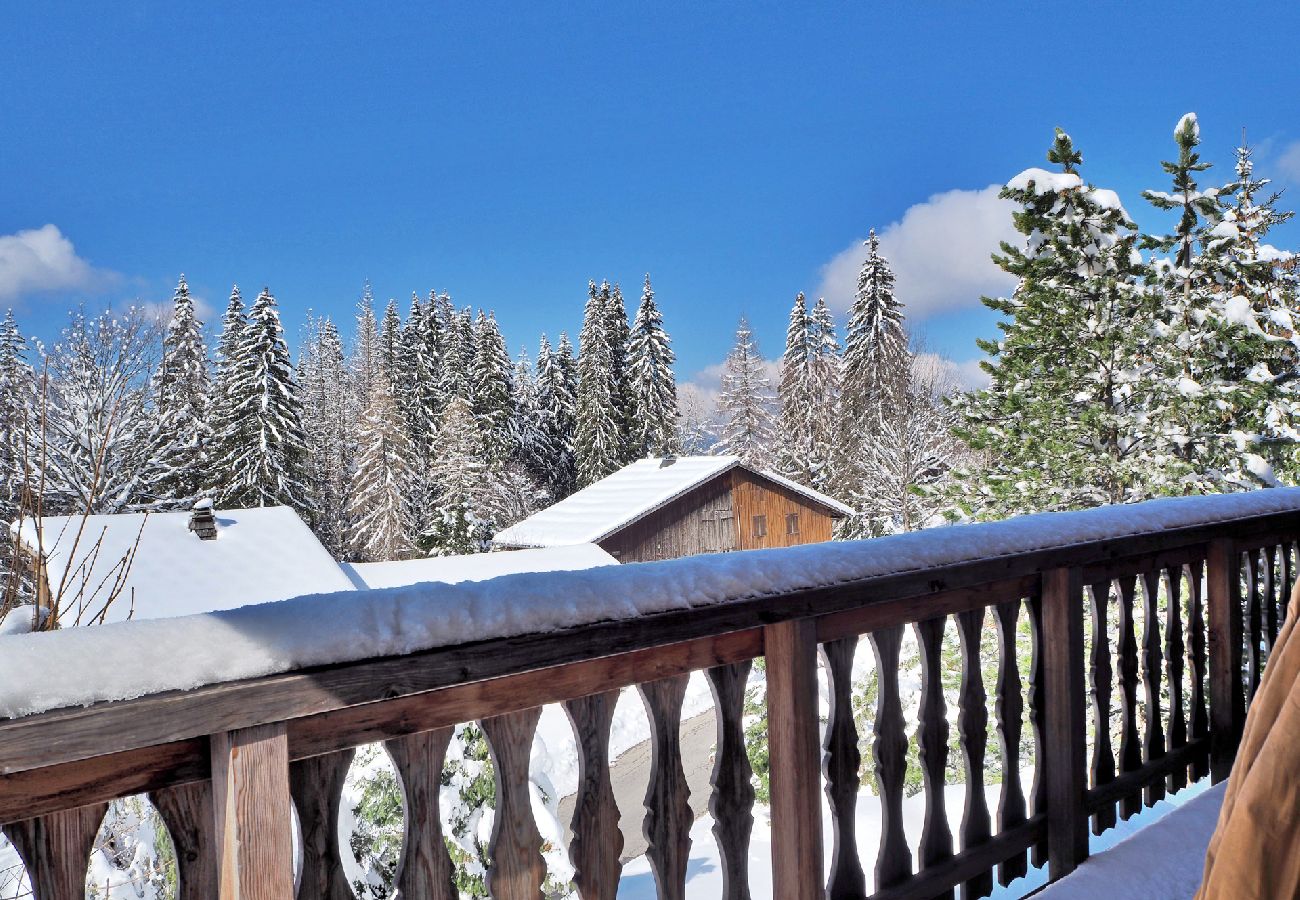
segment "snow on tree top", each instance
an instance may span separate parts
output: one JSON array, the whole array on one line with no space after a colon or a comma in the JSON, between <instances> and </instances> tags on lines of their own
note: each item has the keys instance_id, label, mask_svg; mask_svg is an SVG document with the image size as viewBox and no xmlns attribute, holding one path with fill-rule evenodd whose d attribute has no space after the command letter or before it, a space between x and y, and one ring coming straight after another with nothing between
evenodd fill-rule
<instances>
[{"instance_id":1,"label":"snow on tree top","mask_svg":"<svg viewBox=\"0 0 1300 900\"><path fill-rule=\"evenodd\" d=\"M407 560L365 563L344 563L342 567L358 589L375 589L400 587L424 583L452 584L483 581L503 575L532 572L576 571L617 564L617 559L596 545L588 543L569 546L411 559Z\"/></svg>"},{"instance_id":2,"label":"snow on tree top","mask_svg":"<svg viewBox=\"0 0 1300 900\"><path fill-rule=\"evenodd\" d=\"M1025 170L1007 182L1006 187L1012 190L1033 190L1035 194L1053 193L1082 187L1082 180L1078 174L1054 172L1034 167Z\"/></svg>"},{"instance_id":3,"label":"snow on tree top","mask_svg":"<svg viewBox=\"0 0 1300 900\"><path fill-rule=\"evenodd\" d=\"M292 508L217 509L218 537L213 540L202 540L189 530L190 511L88 516L82 529L80 516L42 517L41 522L49 588L56 593L63 582L63 605L84 592L89 615L98 611L106 598L107 588L99 588L98 597L90 596L106 577L111 583L139 538L123 590L107 611L107 622L176 617L286 599L306 593L324 593L353 589L351 581ZM37 545L35 520L27 519L19 530L22 541L31 548Z\"/></svg>"},{"instance_id":4,"label":"snow on tree top","mask_svg":"<svg viewBox=\"0 0 1300 900\"><path fill-rule=\"evenodd\" d=\"M1073 512L1039 514L983 524L949 526L861 541L817 543L777 550L755 550L565 572L525 573L458 585L434 584L314 595L190 616L0 637L0 718L15 718L46 711L268 675L317 666L412 653L474 641L542 633L836 585L1031 552L1300 510L1300 489L1278 488L1225 495L1180 497ZM240 578L232 569L224 577Z\"/></svg>"},{"instance_id":5,"label":"snow on tree top","mask_svg":"<svg viewBox=\"0 0 1300 900\"><path fill-rule=\"evenodd\" d=\"M1200 133L1198 117L1195 112L1190 112L1183 115L1178 122L1174 131L1175 140L1178 140L1180 135L1190 128L1190 132L1195 139L1199 140Z\"/></svg>"},{"instance_id":6,"label":"snow on tree top","mask_svg":"<svg viewBox=\"0 0 1300 900\"><path fill-rule=\"evenodd\" d=\"M744 464L739 457L723 455L649 458L632 463L555 504L500 532L494 538L494 543L503 546L530 547L552 547L596 542L653 512L699 485ZM850 508L825 495L766 471L752 470L842 515L852 515Z\"/></svg>"}]
</instances>

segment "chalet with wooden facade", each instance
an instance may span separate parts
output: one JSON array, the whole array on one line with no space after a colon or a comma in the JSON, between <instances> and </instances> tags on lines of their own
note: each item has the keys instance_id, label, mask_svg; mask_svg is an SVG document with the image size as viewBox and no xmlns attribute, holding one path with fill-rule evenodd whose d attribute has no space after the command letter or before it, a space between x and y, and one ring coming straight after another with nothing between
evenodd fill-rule
<instances>
[{"instance_id":1,"label":"chalet with wooden facade","mask_svg":"<svg viewBox=\"0 0 1300 900\"><path fill-rule=\"evenodd\" d=\"M494 543L501 548L555 547L581 543L595 543L621 562L649 561L736 550L786 547L831 540L834 521L852 513L850 508L830 497L769 472L753 469L734 456L657 457L637 461L494 536Z\"/></svg>"}]
</instances>

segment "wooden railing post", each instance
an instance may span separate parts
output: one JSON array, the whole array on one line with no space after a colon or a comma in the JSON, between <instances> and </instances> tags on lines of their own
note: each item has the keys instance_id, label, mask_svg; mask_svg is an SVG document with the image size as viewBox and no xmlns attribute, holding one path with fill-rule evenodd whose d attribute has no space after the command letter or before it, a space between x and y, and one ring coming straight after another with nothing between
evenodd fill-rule
<instances>
[{"instance_id":1,"label":"wooden railing post","mask_svg":"<svg viewBox=\"0 0 1300 900\"><path fill-rule=\"evenodd\" d=\"M1086 777L1086 698L1084 675L1083 604L1080 570L1076 568L1057 568L1043 573L1042 587L1045 700L1045 724L1044 759L1047 793L1049 875L1054 880L1071 872L1088 856L1087 813L1085 803Z\"/></svg>"},{"instance_id":2,"label":"wooden railing post","mask_svg":"<svg viewBox=\"0 0 1300 900\"><path fill-rule=\"evenodd\" d=\"M1211 778L1216 783L1225 780L1230 772L1245 721L1245 700L1242 681L1243 620L1240 584L1240 556L1232 538L1221 538L1210 541L1207 558L1206 599L1208 623Z\"/></svg>"},{"instance_id":3,"label":"wooden railing post","mask_svg":"<svg viewBox=\"0 0 1300 900\"><path fill-rule=\"evenodd\" d=\"M214 734L210 739L214 814L220 900L289 900L294 894L291 808L286 730L282 722Z\"/></svg>"},{"instance_id":4,"label":"wooden railing post","mask_svg":"<svg viewBox=\"0 0 1300 900\"><path fill-rule=\"evenodd\" d=\"M4 826L3 831L14 844L27 869L30 878L33 900L81 900L85 895L86 870L94 841L108 809L108 803L96 804L57 812Z\"/></svg>"},{"instance_id":5,"label":"wooden railing post","mask_svg":"<svg viewBox=\"0 0 1300 900\"><path fill-rule=\"evenodd\" d=\"M804 619L764 626L767 686L772 834L773 893L784 900L815 900L824 896L822 832L820 805L820 743L818 712L816 625L812 620Z\"/></svg>"}]
</instances>

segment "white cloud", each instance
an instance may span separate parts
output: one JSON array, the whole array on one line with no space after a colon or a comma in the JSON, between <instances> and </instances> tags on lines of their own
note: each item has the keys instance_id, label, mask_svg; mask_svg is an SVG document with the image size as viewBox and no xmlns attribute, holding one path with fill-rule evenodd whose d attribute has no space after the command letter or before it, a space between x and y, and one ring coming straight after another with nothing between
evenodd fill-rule
<instances>
[{"instance_id":1,"label":"white cloud","mask_svg":"<svg viewBox=\"0 0 1300 900\"><path fill-rule=\"evenodd\" d=\"M0 235L0 302L8 302L27 294L59 290L89 289L117 280L115 273L95 268L87 261L78 256L71 241L52 223L40 228L20 231L9 235Z\"/></svg>"},{"instance_id":2,"label":"white cloud","mask_svg":"<svg viewBox=\"0 0 1300 900\"><path fill-rule=\"evenodd\" d=\"M902 218L878 231L881 247L896 275L896 294L909 320L918 321L946 311L978 306L980 296L1005 291L1015 282L989 259L1004 240L1014 242L1018 236L1011 222L1012 202L998 198L1000 186L992 185L982 190L953 190L938 194L906 210ZM859 272L867 251L859 240L823 265L819 292L835 310L847 310L855 295Z\"/></svg>"},{"instance_id":3,"label":"white cloud","mask_svg":"<svg viewBox=\"0 0 1300 900\"><path fill-rule=\"evenodd\" d=\"M983 356L958 362L941 355L927 352L919 352L914 359L914 368L921 377L927 379L945 394L952 389L973 390L984 388L989 384L990 376L979 366Z\"/></svg>"},{"instance_id":4,"label":"white cloud","mask_svg":"<svg viewBox=\"0 0 1300 900\"><path fill-rule=\"evenodd\" d=\"M1295 141L1283 148L1277 160L1277 167L1281 176L1292 183L1300 184L1300 141Z\"/></svg>"}]
</instances>

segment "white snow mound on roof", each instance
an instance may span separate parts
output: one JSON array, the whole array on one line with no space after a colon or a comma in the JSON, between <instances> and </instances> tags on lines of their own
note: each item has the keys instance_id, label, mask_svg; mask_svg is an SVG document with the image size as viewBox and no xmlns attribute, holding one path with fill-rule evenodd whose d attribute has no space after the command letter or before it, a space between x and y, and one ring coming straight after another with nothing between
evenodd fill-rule
<instances>
[{"instance_id":1,"label":"white snow mound on roof","mask_svg":"<svg viewBox=\"0 0 1300 900\"><path fill-rule=\"evenodd\" d=\"M216 540L202 540L188 529L190 512L88 516L83 529L80 516L41 518L51 590L57 592L62 581L66 599L93 593L105 578L114 579L121 563L138 541L124 590L107 611L107 622L182 616L286 599L304 594L351 590L352 583L297 514L286 506L215 511L219 531ZM98 600L86 595L87 618L97 613L106 598L107 587L98 589ZM20 532L27 546L35 546L35 520L24 520Z\"/></svg>"},{"instance_id":2,"label":"white snow mound on roof","mask_svg":"<svg viewBox=\"0 0 1300 900\"><path fill-rule=\"evenodd\" d=\"M1274 488L1228 495L1172 498L1125 506L1027 516L993 523L951 526L863 541L818 543L785 549L709 554L668 561L601 567L585 571L515 574L475 583L418 586L317 595L194 616L0 637L0 717L19 717L47 710L261 676L314 666L410 653L475 641L555 631L603 621L622 620L1028 552L1275 513L1300 511L1300 488Z\"/></svg>"},{"instance_id":3,"label":"white snow mound on roof","mask_svg":"<svg viewBox=\"0 0 1300 900\"><path fill-rule=\"evenodd\" d=\"M413 559L409 560L368 563L343 563L342 567L357 588L376 589L407 586L422 583L438 583L451 584L482 581L505 575L530 572L576 571L617 564L615 558L595 544L579 544L571 546Z\"/></svg>"}]
</instances>

